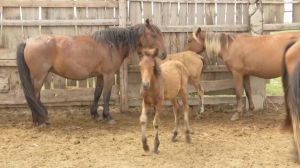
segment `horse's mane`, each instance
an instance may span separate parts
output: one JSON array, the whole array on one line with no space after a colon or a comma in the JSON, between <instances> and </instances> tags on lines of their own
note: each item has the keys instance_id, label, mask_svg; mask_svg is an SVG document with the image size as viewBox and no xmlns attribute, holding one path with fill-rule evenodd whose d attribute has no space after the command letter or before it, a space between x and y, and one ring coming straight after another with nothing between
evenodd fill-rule
<instances>
[{"instance_id":1,"label":"horse's mane","mask_svg":"<svg viewBox=\"0 0 300 168\"><path fill-rule=\"evenodd\" d=\"M161 75L161 72L160 65L156 59L154 59L154 69L153 70L155 77L157 77Z\"/></svg>"},{"instance_id":2,"label":"horse's mane","mask_svg":"<svg viewBox=\"0 0 300 168\"><path fill-rule=\"evenodd\" d=\"M205 41L206 51L209 58L211 58L213 56L218 56L220 53L223 45L226 45L227 49L228 48L230 41L234 39L234 34L224 33L206 32L205 37Z\"/></svg>"},{"instance_id":3,"label":"horse's mane","mask_svg":"<svg viewBox=\"0 0 300 168\"><path fill-rule=\"evenodd\" d=\"M112 28L104 30L100 30L93 33L92 32L91 39L92 37L95 41L104 42L105 42L111 45L113 45L117 47L120 45L124 45L128 47L131 51L136 49L137 41L137 36L145 37L146 33L145 34L146 24L137 24L137 25L125 28ZM158 34L162 34L160 30L156 25L152 24L150 24L152 31L153 31Z\"/></svg>"}]
</instances>

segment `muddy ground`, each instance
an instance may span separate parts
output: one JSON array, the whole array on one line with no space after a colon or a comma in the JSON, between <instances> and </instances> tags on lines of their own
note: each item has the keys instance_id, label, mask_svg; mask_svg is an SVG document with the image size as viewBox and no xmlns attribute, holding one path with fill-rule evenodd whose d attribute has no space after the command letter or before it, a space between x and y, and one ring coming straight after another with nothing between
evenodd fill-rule
<instances>
[{"instance_id":1,"label":"muddy ground","mask_svg":"<svg viewBox=\"0 0 300 168\"><path fill-rule=\"evenodd\" d=\"M171 108L165 107L161 117L159 155L144 152L142 148L139 119L140 108L131 108L131 113L119 113L117 108L113 106L112 115L116 121L116 125L109 125L102 121L93 121L89 114L89 107L85 107L61 108L48 108L52 124L46 128L39 128L32 125L30 111L26 108L20 108L0 109L0 167L97 167L196 167L293 167L299 167L293 160L291 156L292 145L292 133L282 133L280 129L285 116L283 106L279 106L280 111L263 110L256 112L254 117L247 118L243 117L239 121L231 122L230 118L233 112L227 112L234 106L207 106L202 119L195 121L196 108L190 110L190 125L193 131L192 137L192 144L185 144L183 120L181 119L180 131L176 142L170 142L174 125L174 118ZM153 149L154 131L152 124L153 115L148 112L148 123L147 130L149 147Z\"/></svg>"}]
</instances>

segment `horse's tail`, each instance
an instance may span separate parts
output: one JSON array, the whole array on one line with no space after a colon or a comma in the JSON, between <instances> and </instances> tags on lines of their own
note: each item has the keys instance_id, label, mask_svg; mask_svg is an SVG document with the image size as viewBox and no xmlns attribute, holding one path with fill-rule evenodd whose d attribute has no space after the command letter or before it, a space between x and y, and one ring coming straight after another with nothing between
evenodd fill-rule
<instances>
[{"instance_id":1,"label":"horse's tail","mask_svg":"<svg viewBox=\"0 0 300 168\"><path fill-rule=\"evenodd\" d=\"M289 89L288 84L289 86L289 77L288 77L286 65L285 60L287 50L294 44L295 44L296 41L290 41L286 46L283 54L282 63L282 82L284 94L284 98L286 111L286 118L284 126L284 129L288 130L292 130L291 124L291 120L290 109L288 103Z\"/></svg>"},{"instance_id":2,"label":"horse's tail","mask_svg":"<svg viewBox=\"0 0 300 168\"><path fill-rule=\"evenodd\" d=\"M48 117L46 108L43 105L40 100L38 100L35 96L34 88L33 86L31 77L29 69L25 61L24 54L24 50L26 46L26 42L22 42L18 47L17 52L17 62L18 70L23 89L26 100L32 112L33 123L39 123L37 124L47 123L48 121Z\"/></svg>"}]
</instances>

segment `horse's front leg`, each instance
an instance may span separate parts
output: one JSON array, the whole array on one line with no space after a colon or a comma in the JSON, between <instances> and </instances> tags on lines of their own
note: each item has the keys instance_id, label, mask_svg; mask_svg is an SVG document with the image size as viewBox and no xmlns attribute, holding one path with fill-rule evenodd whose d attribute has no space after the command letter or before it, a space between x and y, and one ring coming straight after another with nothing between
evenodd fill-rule
<instances>
[{"instance_id":1,"label":"horse's front leg","mask_svg":"<svg viewBox=\"0 0 300 168\"><path fill-rule=\"evenodd\" d=\"M111 116L110 117L109 109L110 111L109 106L109 104L111 93L112 86L114 82L114 74L106 74L108 75L104 75L104 88L103 95L104 103L103 114L103 118L106 119L109 124L114 124L115 122Z\"/></svg>"},{"instance_id":2,"label":"horse's front leg","mask_svg":"<svg viewBox=\"0 0 300 168\"><path fill-rule=\"evenodd\" d=\"M248 116L253 116L254 106L252 99L251 89L250 80L250 76L244 76L243 83L244 81L244 86L246 93L247 98L248 98L249 105L249 109L245 114L245 116L250 117Z\"/></svg>"},{"instance_id":3,"label":"horse's front leg","mask_svg":"<svg viewBox=\"0 0 300 168\"><path fill-rule=\"evenodd\" d=\"M97 112L97 108L99 99L103 90L104 83L103 78L103 76L98 76L97 78L95 91L94 94L94 99L92 107L90 112L92 117L96 120L99 120L100 118L99 114Z\"/></svg>"},{"instance_id":4,"label":"horse's front leg","mask_svg":"<svg viewBox=\"0 0 300 168\"><path fill-rule=\"evenodd\" d=\"M232 72L235 85L236 96L237 102L237 106L235 114L231 117L231 120L234 121L239 119L239 117L242 113L242 101L243 85L243 75L237 72Z\"/></svg>"},{"instance_id":5,"label":"horse's front leg","mask_svg":"<svg viewBox=\"0 0 300 168\"><path fill-rule=\"evenodd\" d=\"M173 107L173 111L175 119L175 128L173 132L173 136L171 140L171 141L175 142L176 140L177 134L178 136L179 122L180 117L179 108L179 104L177 102L178 100L176 96L175 98L171 100L172 105Z\"/></svg>"},{"instance_id":6,"label":"horse's front leg","mask_svg":"<svg viewBox=\"0 0 300 168\"><path fill-rule=\"evenodd\" d=\"M147 114L149 106L149 104L148 104L143 101L142 106L142 112L140 117L140 121L142 134L142 139L143 147L144 151L149 151L149 147L147 143L146 133L147 119Z\"/></svg>"},{"instance_id":7,"label":"horse's front leg","mask_svg":"<svg viewBox=\"0 0 300 168\"><path fill-rule=\"evenodd\" d=\"M163 101L161 101L155 106L156 110L155 115L153 122L153 124L155 131L155 135L154 148L153 153L156 154L158 153L158 148L160 143L159 140L158 135L159 121L159 117L162 109L163 103Z\"/></svg>"}]
</instances>

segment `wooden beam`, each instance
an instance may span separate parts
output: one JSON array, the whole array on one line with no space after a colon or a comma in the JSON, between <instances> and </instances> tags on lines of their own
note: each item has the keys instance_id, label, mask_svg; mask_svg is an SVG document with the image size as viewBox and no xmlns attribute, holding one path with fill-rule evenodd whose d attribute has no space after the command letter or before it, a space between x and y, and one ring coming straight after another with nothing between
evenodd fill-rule
<instances>
[{"instance_id":1,"label":"wooden beam","mask_svg":"<svg viewBox=\"0 0 300 168\"><path fill-rule=\"evenodd\" d=\"M73 102L86 102L93 101L94 99L94 88L85 88L83 89L72 89L68 90L62 89L50 89L42 90L41 93L41 101L44 103L52 103ZM24 94L22 89L17 90L13 91L12 90L5 94L0 94L0 105L6 105L23 104L27 104L26 100L25 99ZM119 99L119 88L117 85L113 85L112 91L111 94L111 100L115 100Z\"/></svg>"},{"instance_id":2,"label":"wooden beam","mask_svg":"<svg viewBox=\"0 0 300 168\"><path fill-rule=\"evenodd\" d=\"M230 32L244 32L248 31L249 27L246 25L188 25L186 26L158 26L162 32L195 32L200 26L203 31L213 31Z\"/></svg>"},{"instance_id":3,"label":"wooden beam","mask_svg":"<svg viewBox=\"0 0 300 168\"><path fill-rule=\"evenodd\" d=\"M120 108L121 112L125 112L129 110L128 97L128 59L126 58L123 62L123 63L120 69ZM119 27L121 28L125 28L126 26L126 0L119 0Z\"/></svg>"},{"instance_id":4,"label":"wooden beam","mask_svg":"<svg viewBox=\"0 0 300 168\"><path fill-rule=\"evenodd\" d=\"M276 31L291 30L299 30L300 28L300 23L283 23L279 24L264 24L263 26L263 30L270 31Z\"/></svg>"},{"instance_id":5,"label":"wooden beam","mask_svg":"<svg viewBox=\"0 0 300 168\"><path fill-rule=\"evenodd\" d=\"M94 20L0 20L0 25L7 26L66 26L83 25L87 26L92 25L118 25L119 23L118 19L96 19Z\"/></svg>"},{"instance_id":6,"label":"wooden beam","mask_svg":"<svg viewBox=\"0 0 300 168\"><path fill-rule=\"evenodd\" d=\"M204 97L204 104L212 104L210 105L217 104L236 104L236 97L234 96L232 97ZM129 99L129 106L141 106L142 104L142 99L138 98L134 98L136 99ZM199 103L199 102L198 98L194 97L196 98L188 98L188 105L198 105ZM171 105L171 102L169 101L164 101L164 104L162 105ZM246 99L245 96L243 96L242 100L244 103ZM182 104L181 100L179 97L178 99L181 105Z\"/></svg>"},{"instance_id":7,"label":"wooden beam","mask_svg":"<svg viewBox=\"0 0 300 168\"><path fill-rule=\"evenodd\" d=\"M0 67L13 67L17 66L17 61L15 60L0 60Z\"/></svg>"},{"instance_id":8,"label":"wooden beam","mask_svg":"<svg viewBox=\"0 0 300 168\"><path fill-rule=\"evenodd\" d=\"M7 0L3 0L5 1L1 1L0 6L7 7L65 7L96 7L94 8L102 7L111 8L120 6L118 5L120 4L116 1L27 1L29 0L25 1Z\"/></svg>"},{"instance_id":9,"label":"wooden beam","mask_svg":"<svg viewBox=\"0 0 300 168\"><path fill-rule=\"evenodd\" d=\"M147 2L160 2L175 3L186 3L184 4L189 3L207 3L205 4L210 3L208 4L217 3L236 3L240 4L242 3L246 4L249 2L247 1L233 1L235 0L229 1L224 1L226 0L220 1L213 1L201 0L203 1L197 0L130 0L128 1L135 2L142 2L140 1Z\"/></svg>"}]
</instances>

